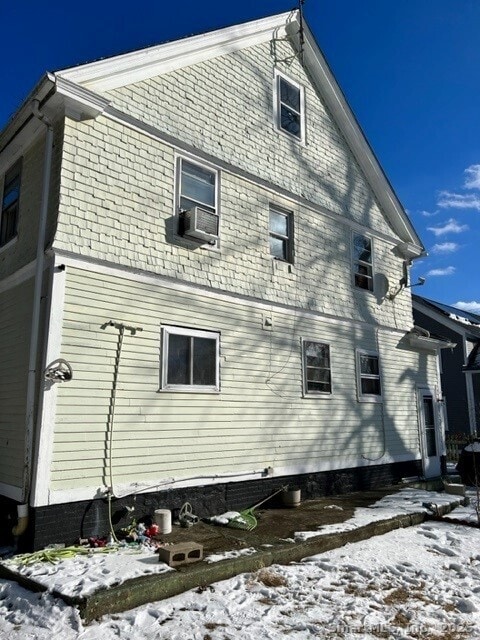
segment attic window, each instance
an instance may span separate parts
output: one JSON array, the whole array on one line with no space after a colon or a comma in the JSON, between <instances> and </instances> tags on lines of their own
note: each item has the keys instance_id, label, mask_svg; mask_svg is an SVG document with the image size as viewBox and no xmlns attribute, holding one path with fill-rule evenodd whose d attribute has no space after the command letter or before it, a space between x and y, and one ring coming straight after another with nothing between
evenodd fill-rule
<instances>
[{"instance_id":1,"label":"attic window","mask_svg":"<svg viewBox=\"0 0 480 640\"><path fill-rule=\"evenodd\" d=\"M277 128L300 141L304 141L304 88L281 74L277 72L275 78L275 86L276 96L275 105L276 111L275 118Z\"/></svg>"}]
</instances>

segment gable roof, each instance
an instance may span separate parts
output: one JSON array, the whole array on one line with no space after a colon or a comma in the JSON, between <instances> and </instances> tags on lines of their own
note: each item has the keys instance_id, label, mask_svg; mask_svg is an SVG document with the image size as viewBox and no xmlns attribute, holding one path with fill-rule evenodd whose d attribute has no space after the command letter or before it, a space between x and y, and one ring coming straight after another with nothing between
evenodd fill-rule
<instances>
[{"instance_id":1,"label":"gable roof","mask_svg":"<svg viewBox=\"0 0 480 640\"><path fill-rule=\"evenodd\" d=\"M398 251L407 259L414 258L425 253L424 247L399 200L376 158L309 28L302 19L298 10L237 25L93 62L47 74L46 81L54 87L57 94L86 117L95 117L100 113L108 110L110 103L101 93L123 86L144 80L209 59L274 39L288 38L299 55L317 91L325 103L372 189L379 204L396 234L402 241L398 246Z\"/></svg>"},{"instance_id":2,"label":"gable roof","mask_svg":"<svg viewBox=\"0 0 480 640\"><path fill-rule=\"evenodd\" d=\"M462 334L469 334L480 339L480 316L453 306L438 302L413 294L412 295L413 308L432 317L439 322Z\"/></svg>"}]
</instances>

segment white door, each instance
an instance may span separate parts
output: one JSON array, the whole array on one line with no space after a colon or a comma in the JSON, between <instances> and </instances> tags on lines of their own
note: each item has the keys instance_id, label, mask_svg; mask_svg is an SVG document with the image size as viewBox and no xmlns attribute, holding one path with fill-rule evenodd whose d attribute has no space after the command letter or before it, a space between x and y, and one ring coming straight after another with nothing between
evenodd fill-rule
<instances>
[{"instance_id":1,"label":"white door","mask_svg":"<svg viewBox=\"0 0 480 640\"><path fill-rule=\"evenodd\" d=\"M423 469L425 478L431 478L441 476L440 450L439 448L440 440L438 431L440 423L437 411L437 403L432 392L427 389L419 389L418 394L420 425L420 431L422 451Z\"/></svg>"}]
</instances>

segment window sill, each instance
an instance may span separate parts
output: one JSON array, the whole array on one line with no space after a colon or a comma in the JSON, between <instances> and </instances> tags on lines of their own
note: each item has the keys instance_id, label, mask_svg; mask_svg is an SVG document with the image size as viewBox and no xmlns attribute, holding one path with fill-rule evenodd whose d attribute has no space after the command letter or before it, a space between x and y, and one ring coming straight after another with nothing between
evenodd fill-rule
<instances>
[{"instance_id":1,"label":"window sill","mask_svg":"<svg viewBox=\"0 0 480 640\"><path fill-rule=\"evenodd\" d=\"M363 403L380 403L384 402L382 396L361 396L357 398L357 401Z\"/></svg>"},{"instance_id":2,"label":"window sill","mask_svg":"<svg viewBox=\"0 0 480 640\"><path fill-rule=\"evenodd\" d=\"M273 128L276 132L290 141L292 141L299 145L299 146L306 147L306 144L305 137L299 138L289 133L281 128L277 125Z\"/></svg>"},{"instance_id":3,"label":"window sill","mask_svg":"<svg viewBox=\"0 0 480 640\"><path fill-rule=\"evenodd\" d=\"M360 292L363 294L369 294L373 295L375 292L374 288L373 290L372 290L360 287L359 287L356 285L354 285L354 291L359 292Z\"/></svg>"},{"instance_id":4,"label":"window sill","mask_svg":"<svg viewBox=\"0 0 480 640\"><path fill-rule=\"evenodd\" d=\"M326 392L310 393L305 393L305 391L302 395L302 399L311 399L315 400L322 399L332 399L333 395L333 393Z\"/></svg>"},{"instance_id":5,"label":"window sill","mask_svg":"<svg viewBox=\"0 0 480 640\"><path fill-rule=\"evenodd\" d=\"M220 395L220 389L214 389L198 387L168 387L164 388L160 388L157 393L176 393L199 394Z\"/></svg>"}]
</instances>

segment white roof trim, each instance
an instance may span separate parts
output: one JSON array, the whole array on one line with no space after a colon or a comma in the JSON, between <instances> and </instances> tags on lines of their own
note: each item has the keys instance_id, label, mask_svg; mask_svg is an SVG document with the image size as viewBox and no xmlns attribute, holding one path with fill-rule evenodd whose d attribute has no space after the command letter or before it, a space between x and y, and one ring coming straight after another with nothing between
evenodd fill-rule
<instances>
[{"instance_id":1,"label":"white roof trim","mask_svg":"<svg viewBox=\"0 0 480 640\"><path fill-rule=\"evenodd\" d=\"M61 70L56 75L99 92L107 91L137 82L199 62L261 43L271 39L274 31L280 31L276 37L285 36L285 25L297 12L290 12L274 16L167 43L72 68Z\"/></svg>"},{"instance_id":2,"label":"white roof trim","mask_svg":"<svg viewBox=\"0 0 480 640\"><path fill-rule=\"evenodd\" d=\"M110 101L80 85L74 83L61 77L56 77L56 83L57 93L63 96L65 101L66 110L70 111L70 115L75 114L76 120L81 120L89 118L95 118L99 115L104 112Z\"/></svg>"}]
</instances>

